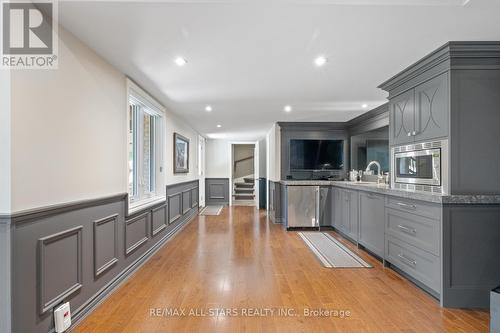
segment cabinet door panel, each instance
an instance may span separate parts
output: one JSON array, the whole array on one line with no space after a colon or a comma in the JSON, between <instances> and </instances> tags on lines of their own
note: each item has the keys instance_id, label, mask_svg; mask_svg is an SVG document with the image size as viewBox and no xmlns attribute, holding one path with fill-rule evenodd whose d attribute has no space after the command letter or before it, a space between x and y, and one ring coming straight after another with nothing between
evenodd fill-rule
<instances>
[{"instance_id":1,"label":"cabinet door panel","mask_svg":"<svg viewBox=\"0 0 500 333\"><path fill-rule=\"evenodd\" d=\"M384 257L384 244L385 240L384 236L385 232L385 200L384 196L365 192L361 192L359 196L360 203L359 230L359 243L380 257Z\"/></svg>"},{"instance_id":2,"label":"cabinet door panel","mask_svg":"<svg viewBox=\"0 0 500 333\"><path fill-rule=\"evenodd\" d=\"M350 201L350 192L342 189L341 194L341 201L342 206L341 217L340 228L345 234L349 234L350 232L350 204L349 199Z\"/></svg>"},{"instance_id":3,"label":"cabinet door panel","mask_svg":"<svg viewBox=\"0 0 500 333\"><path fill-rule=\"evenodd\" d=\"M389 102L390 114L390 134L391 144L399 144L410 143L414 141L412 134L415 129L415 98L414 91L413 89L394 98Z\"/></svg>"},{"instance_id":4,"label":"cabinet door panel","mask_svg":"<svg viewBox=\"0 0 500 333\"><path fill-rule=\"evenodd\" d=\"M350 209L349 218L349 235L353 240L358 241L358 227L359 223L358 216L358 193L350 190L349 195L350 199L349 200L349 211Z\"/></svg>"},{"instance_id":5,"label":"cabinet door panel","mask_svg":"<svg viewBox=\"0 0 500 333\"><path fill-rule=\"evenodd\" d=\"M416 107L415 114L415 140L419 141L448 136L449 108L448 74L444 73L420 85L415 88Z\"/></svg>"},{"instance_id":6,"label":"cabinet door panel","mask_svg":"<svg viewBox=\"0 0 500 333\"><path fill-rule=\"evenodd\" d=\"M333 188L332 191L332 198L333 214L332 212L333 218L333 226L337 229L341 230L342 212L342 201L341 190L337 188Z\"/></svg>"}]
</instances>

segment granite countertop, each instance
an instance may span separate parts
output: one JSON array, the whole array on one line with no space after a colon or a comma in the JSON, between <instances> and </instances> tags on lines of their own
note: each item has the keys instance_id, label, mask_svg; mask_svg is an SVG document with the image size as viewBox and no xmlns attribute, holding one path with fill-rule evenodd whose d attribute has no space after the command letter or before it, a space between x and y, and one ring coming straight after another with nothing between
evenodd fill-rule
<instances>
[{"instance_id":1,"label":"granite countertop","mask_svg":"<svg viewBox=\"0 0 500 333\"><path fill-rule=\"evenodd\" d=\"M281 180L280 183L284 185L291 186L309 185L310 186L335 186L348 189L377 193L410 199L436 203L443 204L500 204L500 195L451 195L409 191L390 188L390 186L386 184L379 184L366 182L361 183L346 181L311 180Z\"/></svg>"}]
</instances>

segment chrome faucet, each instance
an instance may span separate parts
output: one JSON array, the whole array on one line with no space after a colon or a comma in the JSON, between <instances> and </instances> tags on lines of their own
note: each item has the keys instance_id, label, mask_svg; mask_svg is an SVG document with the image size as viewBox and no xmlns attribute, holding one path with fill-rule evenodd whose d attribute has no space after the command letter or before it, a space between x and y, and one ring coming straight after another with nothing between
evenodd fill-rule
<instances>
[{"instance_id":1,"label":"chrome faucet","mask_svg":"<svg viewBox=\"0 0 500 333\"><path fill-rule=\"evenodd\" d=\"M370 161L372 162L369 162L367 166L366 171L370 171L370 169L372 165L376 165L377 167L377 175L380 176L381 174L381 166L379 162L375 161Z\"/></svg>"}]
</instances>

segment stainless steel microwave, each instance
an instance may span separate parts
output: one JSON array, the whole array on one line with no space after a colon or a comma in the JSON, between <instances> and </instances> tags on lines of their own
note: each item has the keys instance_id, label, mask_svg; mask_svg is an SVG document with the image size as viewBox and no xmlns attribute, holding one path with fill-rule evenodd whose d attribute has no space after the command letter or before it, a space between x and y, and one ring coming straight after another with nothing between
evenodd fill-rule
<instances>
[{"instance_id":1,"label":"stainless steel microwave","mask_svg":"<svg viewBox=\"0 0 500 333\"><path fill-rule=\"evenodd\" d=\"M393 147L391 150L391 159L392 171L391 184L393 188L438 193L448 193L448 140L441 140L439 141L427 142L415 144Z\"/></svg>"}]
</instances>

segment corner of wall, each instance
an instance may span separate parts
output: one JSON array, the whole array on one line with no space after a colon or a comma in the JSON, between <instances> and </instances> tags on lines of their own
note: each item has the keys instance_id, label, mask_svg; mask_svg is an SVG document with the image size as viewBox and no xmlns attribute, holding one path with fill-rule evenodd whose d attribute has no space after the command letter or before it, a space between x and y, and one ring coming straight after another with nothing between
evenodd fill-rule
<instances>
[{"instance_id":1,"label":"corner of wall","mask_svg":"<svg viewBox=\"0 0 500 333\"><path fill-rule=\"evenodd\" d=\"M9 69L2 69L0 72L0 190L0 214L11 214L11 74Z\"/></svg>"}]
</instances>

